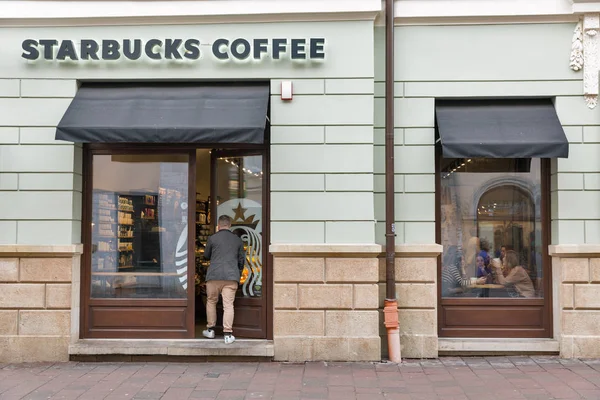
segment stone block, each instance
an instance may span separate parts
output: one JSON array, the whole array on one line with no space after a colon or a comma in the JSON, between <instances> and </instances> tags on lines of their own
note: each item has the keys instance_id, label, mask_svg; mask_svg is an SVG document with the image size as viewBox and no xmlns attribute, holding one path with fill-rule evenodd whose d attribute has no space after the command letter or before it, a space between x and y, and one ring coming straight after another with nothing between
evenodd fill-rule
<instances>
[{"instance_id":1,"label":"stone block","mask_svg":"<svg viewBox=\"0 0 600 400\"><path fill-rule=\"evenodd\" d=\"M352 284L332 284L320 285L300 284L298 291L299 293L298 298L299 308L304 309L351 309L353 302Z\"/></svg>"},{"instance_id":2,"label":"stone block","mask_svg":"<svg viewBox=\"0 0 600 400\"><path fill-rule=\"evenodd\" d=\"M325 242L329 244L355 244L359 249L359 246L365 243L375 243L375 221L369 220L371 221L325 221Z\"/></svg>"},{"instance_id":3,"label":"stone block","mask_svg":"<svg viewBox=\"0 0 600 400\"><path fill-rule=\"evenodd\" d=\"M423 350L423 336L419 335L400 335L401 353L401 358L422 358Z\"/></svg>"},{"instance_id":4,"label":"stone block","mask_svg":"<svg viewBox=\"0 0 600 400\"><path fill-rule=\"evenodd\" d=\"M58 98L63 97L70 98L74 97L77 91L77 80L40 79L31 80L29 79L23 79L21 82L21 97L41 97Z\"/></svg>"},{"instance_id":5,"label":"stone block","mask_svg":"<svg viewBox=\"0 0 600 400\"><path fill-rule=\"evenodd\" d=\"M57 308L64 309L71 309L71 295L72 289L71 284L46 284L46 308L51 309Z\"/></svg>"},{"instance_id":6,"label":"stone block","mask_svg":"<svg viewBox=\"0 0 600 400\"><path fill-rule=\"evenodd\" d=\"M563 358L573 358L573 336L561 335L560 340L560 357Z\"/></svg>"},{"instance_id":7,"label":"stone block","mask_svg":"<svg viewBox=\"0 0 600 400\"><path fill-rule=\"evenodd\" d=\"M18 333L17 327L18 315L18 310L2 310L0 313L0 335L17 335Z\"/></svg>"},{"instance_id":8,"label":"stone block","mask_svg":"<svg viewBox=\"0 0 600 400\"><path fill-rule=\"evenodd\" d=\"M421 358L438 358L438 339L437 335L433 336L426 336L428 335L422 337L422 349Z\"/></svg>"},{"instance_id":9,"label":"stone block","mask_svg":"<svg viewBox=\"0 0 600 400\"><path fill-rule=\"evenodd\" d=\"M437 302L436 286L432 284L401 283L396 285L396 290L398 298L398 307L403 308L431 308L435 309Z\"/></svg>"},{"instance_id":10,"label":"stone block","mask_svg":"<svg viewBox=\"0 0 600 400\"><path fill-rule=\"evenodd\" d=\"M574 306L573 284L562 284L561 287L561 303L560 307L563 308L573 308Z\"/></svg>"},{"instance_id":11,"label":"stone block","mask_svg":"<svg viewBox=\"0 0 600 400\"><path fill-rule=\"evenodd\" d=\"M596 283L600 283L600 258L591 258L590 261L590 281Z\"/></svg>"},{"instance_id":12,"label":"stone block","mask_svg":"<svg viewBox=\"0 0 600 400\"><path fill-rule=\"evenodd\" d=\"M43 308L45 304L45 289L43 284L0 284L0 308Z\"/></svg>"},{"instance_id":13,"label":"stone block","mask_svg":"<svg viewBox=\"0 0 600 400\"><path fill-rule=\"evenodd\" d=\"M437 279L437 260L435 257L425 258L427 257L419 258L397 257L395 260L395 274L397 282L428 282L435 283Z\"/></svg>"},{"instance_id":14,"label":"stone block","mask_svg":"<svg viewBox=\"0 0 600 400\"><path fill-rule=\"evenodd\" d=\"M327 282L372 282L374 283L378 281L378 260L375 258L327 258L325 268Z\"/></svg>"},{"instance_id":15,"label":"stone block","mask_svg":"<svg viewBox=\"0 0 600 400\"><path fill-rule=\"evenodd\" d=\"M381 361L381 337L367 337L363 338L349 337L348 342L349 351L348 356L348 361Z\"/></svg>"},{"instance_id":16,"label":"stone block","mask_svg":"<svg viewBox=\"0 0 600 400\"><path fill-rule=\"evenodd\" d=\"M572 347L573 352L572 357L575 358L600 358L600 336L586 337L582 337L574 336L572 339L573 342Z\"/></svg>"},{"instance_id":17,"label":"stone block","mask_svg":"<svg viewBox=\"0 0 600 400\"><path fill-rule=\"evenodd\" d=\"M412 335L416 334L427 335L437 335L437 310L429 310L421 309L417 310L401 309L398 312L399 320L400 334Z\"/></svg>"},{"instance_id":18,"label":"stone block","mask_svg":"<svg viewBox=\"0 0 600 400\"><path fill-rule=\"evenodd\" d=\"M589 285L576 284L574 287L574 307L577 308L600 309L600 285L595 284Z\"/></svg>"},{"instance_id":19,"label":"stone block","mask_svg":"<svg viewBox=\"0 0 600 400\"><path fill-rule=\"evenodd\" d=\"M586 335L599 336L600 328L600 311L575 311L564 310L562 314L562 333L566 335Z\"/></svg>"},{"instance_id":20,"label":"stone block","mask_svg":"<svg viewBox=\"0 0 600 400\"><path fill-rule=\"evenodd\" d=\"M61 335L68 336L70 333L70 311L61 311L34 310L30 311L19 311L19 335Z\"/></svg>"},{"instance_id":21,"label":"stone block","mask_svg":"<svg viewBox=\"0 0 600 400\"><path fill-rule=\"evenodd\" d=\"M377 310L369 311L358 311L354 310L350 311L325 311L325 336L354 337L367 337L379 335L379 318Z\"/></svg>"},{"instance_id":22,"label":"stone block","mask_svg":"<svg viewBox=\"0 0 600 400\"><path fill-rule=\"evenodd\" d=\"M0 362L9 363L34 362L65 362L69 360L68 350L69 340L69 336L61 337L19 336L11 336L7 337L0 337Z\"/></svg>"},{"instance_id":23,"label":"stone block","mask_svg":"<svg viewBox=\"0 0 600 400\"><path fill-rule=\"evenodd\" d=\"M313 339L313 361L345 361L349 359L349 339L345 337L322 337Z\"/></svg>"},{"instance_id":24,"label":"stone block","mask_svg":"<svg viewBox=\"0 0 600 400\"><path fill-rule=\"evenodd\" d=\"M7 258L3 259L0 259L0 282L14 282L18 281L18 270L19 260L15 258Z\"/></svg>"},{"instance_id":25,"label":"stone block","mask_svg":"<svg viewBox=\"0 0 600 400\"><path fill-rule=\"evenodd\" d=\"M323 336L325 332L324 329L324 311L285 311L275 310L273 316L273 328L274 336L293 336L297 335L302 336Z\"/></svg>"},{"instance_id":26,"label":"stone block","mask_svg":"<svg viewBox=\"0 0 600 400\"><path fill-rule=\"evenodd\" d=\"M313 360L313 338L293 337L282 337L274 336L274 360L279 361L300 362Z\"/></svg>"},{"instance_id":27,"label":"stone block","mask_svg":"<svg viewBox=\"0 0 600 400\"><path fill-rule=\"evenodd\" d=\"M22 258L20 262L20 280L27 282L71 282L72 262L72 258Z\"/></svg>"},{"instance_id":28,"label":"stone block","mask_svg":"<svg viewBox=\"0 0 600 400\"><path fill-rule=\"evenodd\" d=\"M298 303L297 285L293 284L275 284L273 294L273 306L275 309L286 308L296 308Z\"/></svg>"},{"instance_id":29,"label":"stone block","mask_svg":"<svg viewBox=\"0 0 600 400\"><path fill-rule=\"evenodd\" d=\"M354 285L354 306L353 304L354 309L378 309L380 301L379 298L379 286L376 282L372 284L360 284Z\"/></svg>"},{"instance_id":30,"label":"stone block","mask_svg":"<svg viewBox=\"0 0 600 400\"><path fill-rule=\"evenodd\" d=\"M325 262L324 258L279 257L275 257L273 263L273 270L274 282L324 282L324 278Z\"/></svg>"},{"instance_id":31,"label":"stone block","mask_svg":"<svg viewBox=\"0 0 600 400\"><path fill-rule=\"evenodd\" d=\"M589 282L590 277L589 268L589 258L561 258L561 273L563 282Z\"/></svg>"}]
</instances>

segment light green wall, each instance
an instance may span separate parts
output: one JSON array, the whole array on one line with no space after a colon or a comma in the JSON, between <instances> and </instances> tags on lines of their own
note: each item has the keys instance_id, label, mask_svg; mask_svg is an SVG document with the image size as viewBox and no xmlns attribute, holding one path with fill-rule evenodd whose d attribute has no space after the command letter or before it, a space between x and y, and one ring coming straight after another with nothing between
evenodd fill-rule
<instances>
[{"instance_id":1,"label":"light green wall","mask_svg":"<svg viewBox=\"0 0 600 400\"><path fill-rule=\"evenodd\" d=\"M341 21L256 24L187 25L78 27L0 28L0 149L0 244L67 244L80 242L81 220L82 152L80 146L54 140L55 127L62 117L77 89L77 81L158 79L221 80L263 79L271 81L271 163L272 183L271 207L272 227L271 236L274 243L374 243L373 154L374 83L373 56L373 21ZM107 39L139 38L145 41L151 38L199 38L204 56L196 62L183 63L136 61L62 63L42 60L27 62L21 58L21 42L28 38L49 38L78 40L82 38ZM324 37L326 58L322 61L300 62L284 59L277 61L265 58L259 62L219 62L207 56L213 39L218 38L295 38ZM282 101L279 95L281 79L293 80L294 100Z\"/></svg>"},{"instance_id":2,"label":"light green wall","mask_svg":"<svg viewBox=\"0 0 600 400\"><path fill-rule=\"evenodd\" d=\"M570 158L553 161L552 192L552 243L600 243L600 189L598 182L600 170L600 113L586 107L583 97L582 73L569 70L569 57L574 24L535 24L448 26L410 26L396 27L395 46L395 85L396 89L395 114L395 128L396 218L398 243L435 243L434 136L434 102L436 98L513 97L530 97L541 96L555 98L557 112L570 143ZM376 88L374 170L377 243L384 243L384 130L384 101L383 96L384 74L383 29L375 28L375 84Z\"/></svg>"}]
</instances>

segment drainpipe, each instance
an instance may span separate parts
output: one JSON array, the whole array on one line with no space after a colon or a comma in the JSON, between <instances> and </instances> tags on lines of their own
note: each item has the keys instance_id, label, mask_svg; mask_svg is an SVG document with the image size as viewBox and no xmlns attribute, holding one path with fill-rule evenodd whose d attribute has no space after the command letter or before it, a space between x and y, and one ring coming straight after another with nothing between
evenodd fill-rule
<instances>
[{"instance_id":1,"label":"drainpipe","mask_svg":"<svg viewBox=\"0 0 600 400\"><path fill-rule=\"evenodd\" d=\"M384 306L384 323L387 330L388 342L388 355L391 362L397 363L401 362L398 311L396 295L395 270L395 218L394 195L395 190L394 183L394 0L385 0L385 26L386 30L385 49L385 176L386 186L385 199L386 207L385 211L386 225L386 296Z\"/></svg>"}]
</instances>

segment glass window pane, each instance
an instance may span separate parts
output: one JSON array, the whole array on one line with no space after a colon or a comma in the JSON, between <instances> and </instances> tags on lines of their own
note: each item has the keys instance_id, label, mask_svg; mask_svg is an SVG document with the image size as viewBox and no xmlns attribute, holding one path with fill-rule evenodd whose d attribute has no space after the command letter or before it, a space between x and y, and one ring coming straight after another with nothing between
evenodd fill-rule
<instances>
[{"instance_id":1,"label":"glass window pane","mask_svg":"<svg viewBox=\"0 0 600 400\"><path fill-rule=\"evenodd\" d=\"M252 156L218 158L216 175L217 183L217 214L214 219L215 227L218 217L225 214L232 218L232 232L236 233L243 240L246 251L246 263L240 281L240 289L237 294L246 297L262 297L263 269L263 251L262 228L263 224L262 207L263 173L262 168L263 156Z\"/></svg>"},{"instance_id":2,"label":"glass window pane","mask_svg":"<svg viewBox=\"0 0 600 400\"><path fill-rule=\"evenodd\" d=\"M443 251L442 264L442 297L490 297L523 298L543 297L543 287L541 199L541 159L475 159L443 159L441 174L441 227Z\"/></svg>"},{"instance_id":3,"label":"glass window pane","mask_svg":"<svg viewBox=\"0 0 600 400\"><path fill-rule=\"evenodd\" d=\"M92 261L91 298L185 298L187 289L188 239L188 157L184 155L94 155L93 160L92 228Z\"/></svg>"}]
</instances>

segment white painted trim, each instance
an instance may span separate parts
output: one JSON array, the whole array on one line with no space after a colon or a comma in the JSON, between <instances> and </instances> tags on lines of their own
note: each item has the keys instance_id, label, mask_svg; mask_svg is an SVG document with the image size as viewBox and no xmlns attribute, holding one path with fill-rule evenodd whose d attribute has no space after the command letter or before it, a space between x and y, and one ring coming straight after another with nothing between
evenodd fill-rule
<instances>
[{"instance_id":1,"label":"white painted trim","mask_svg":"<svg viewBox=\"0 0 600 400\"><path fill-rule=\"evenodd\" d=\"M554 339L505 339L469 338L438 338L438 353L443 354L510 354L555 353L559 353L559 342Z\"/></svg>"},{"instance_id":2,"label":"white painted trim","mask_svg":"<svg viewBox=\"0 0 600 400\"><path fill-rule=\"evenodd\" d=\"M0 25L16 26L39 25L110 25L183 23L250 22L311 21L330 20L355 20L374 19L381 10L380 0L251 0L215 0L133 1L50 1L38 0L28 1L8 0L2 2L0 13Z\"/></svg>"},{"instance_id":3,"label":"white painted trim","mask_svg":"<svg viewBox=\"0 0 600 400\"><path fill-rule=\"evenodd\" d=\"M591 255L597 257L600 253L600 244L560 244L558 245L549 245L549 254L554 257L587 257Z\"/></svg>"},{"instance_id":4,"label":"white painted trim","mask_svg":"<svg viewBox=\"0 0 600 400\"><path fill-rule=\"evenodd\" d=\"M533 1L509 0L396 0L395 9L395 18L449 17L465 17L530 16L553 15L569 15L573 13L571 0L539 0Z\"/></svg>"}]
</instances>

